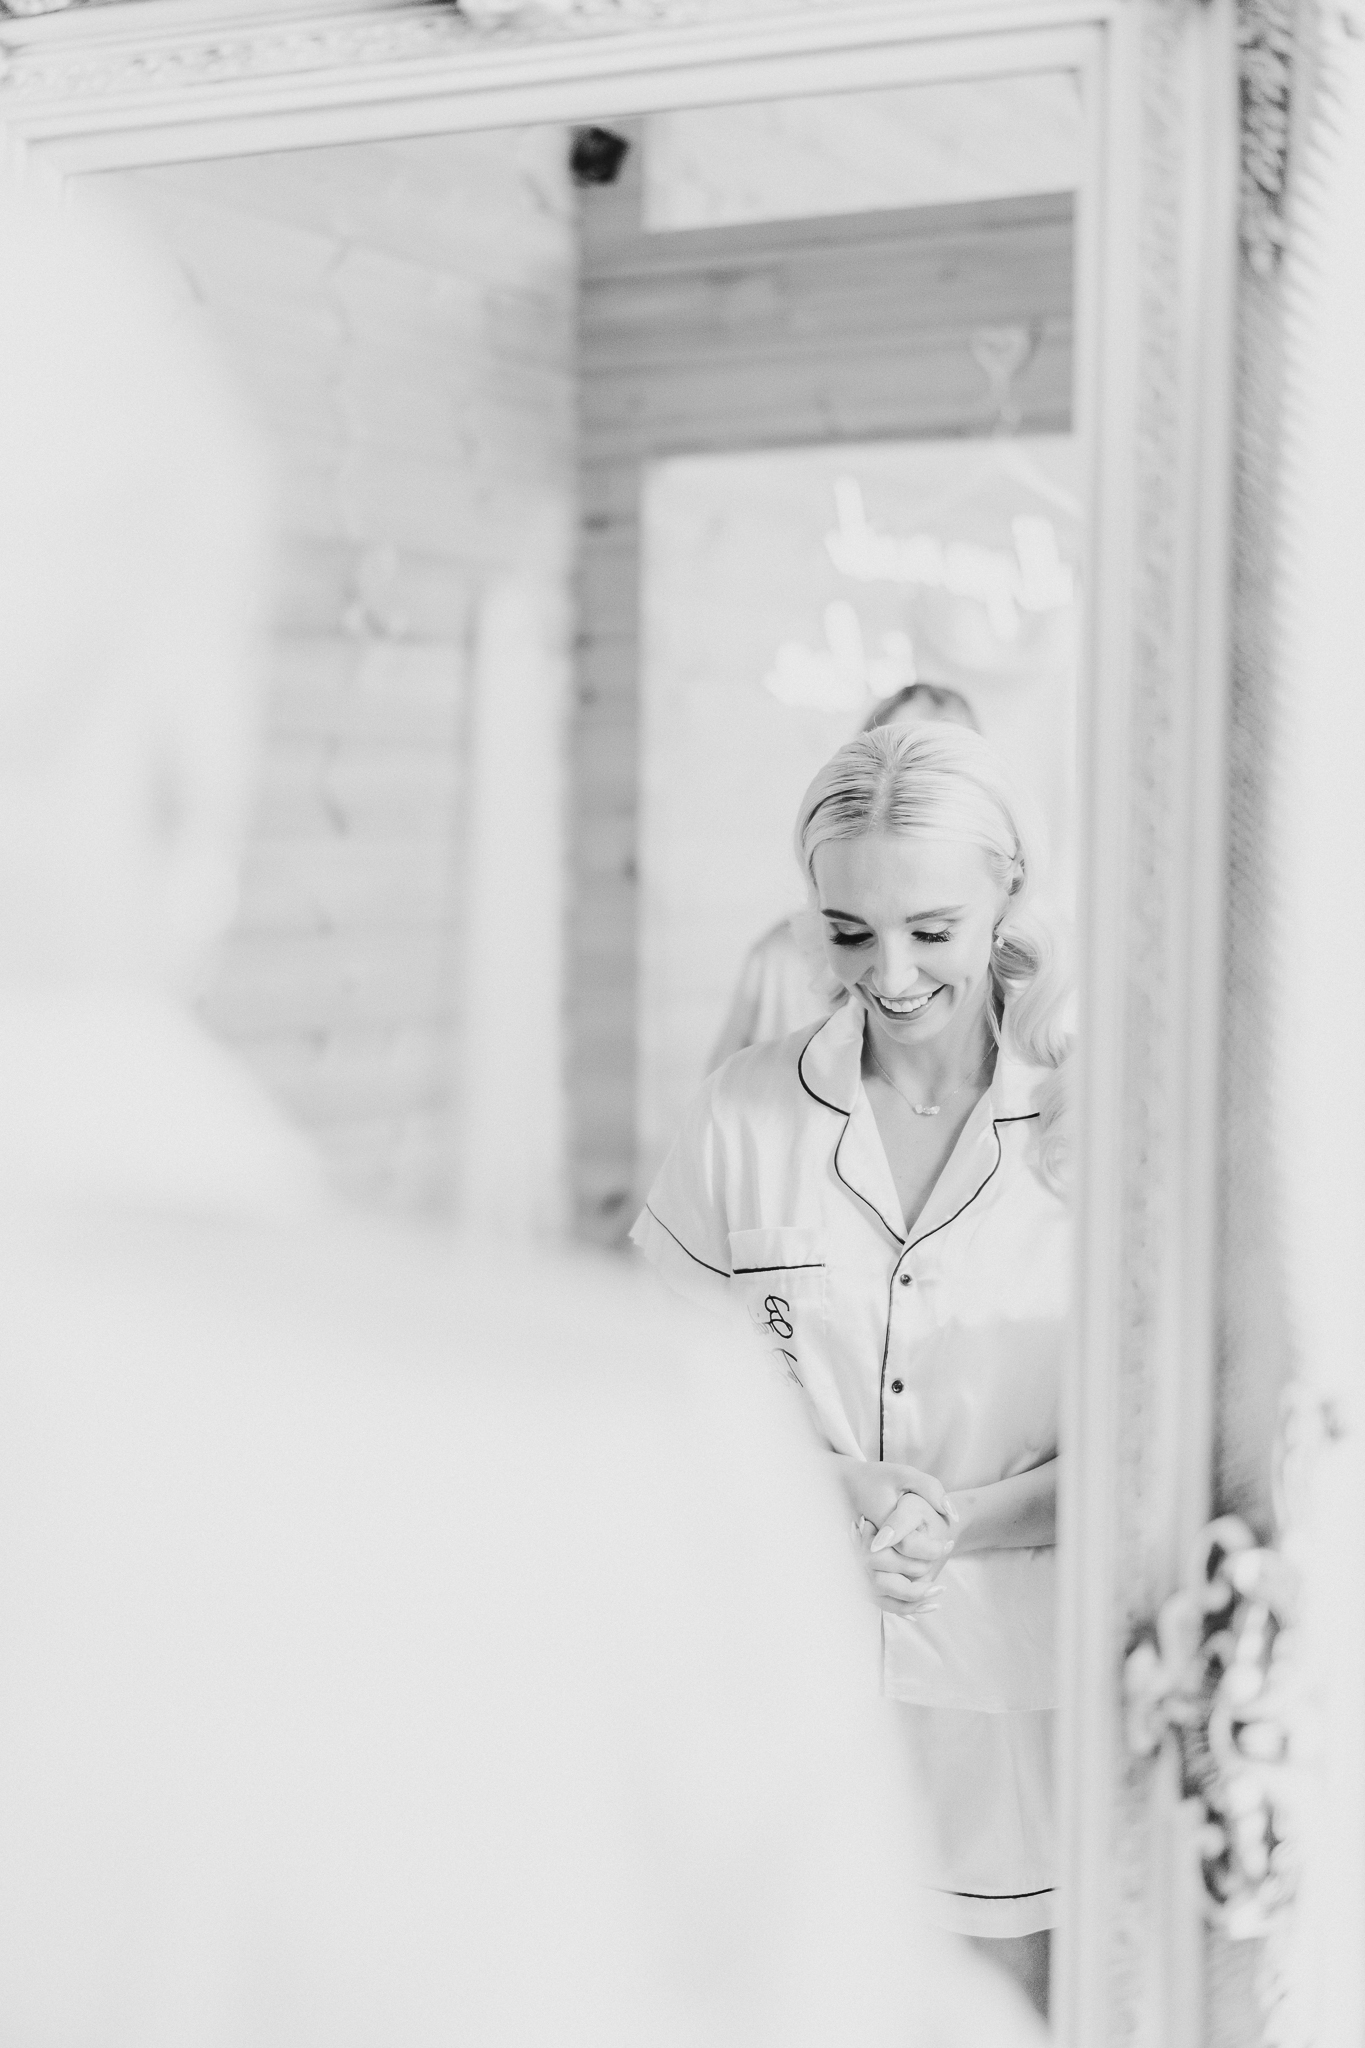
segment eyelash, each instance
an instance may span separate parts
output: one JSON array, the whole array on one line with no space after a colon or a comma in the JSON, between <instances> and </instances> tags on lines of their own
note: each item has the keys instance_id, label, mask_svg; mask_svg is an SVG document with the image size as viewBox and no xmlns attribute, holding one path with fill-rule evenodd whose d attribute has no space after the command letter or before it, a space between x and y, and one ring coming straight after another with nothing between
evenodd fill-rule
<instances>
[{"instance_id":1,"label":"eyelash","mask_svg":"<svg viewBox=\"0 0 1365 2048\"><path fill-rule=\"evenodd\" d=\"M831 937L834 944L843 947L860 947L869 943L870 934L852 935L832 933ZM951 937L951 933L944 931L939 932L919 931L911 934L918 940L931 944L946 943Z\"/></svg>"}]
</instances>

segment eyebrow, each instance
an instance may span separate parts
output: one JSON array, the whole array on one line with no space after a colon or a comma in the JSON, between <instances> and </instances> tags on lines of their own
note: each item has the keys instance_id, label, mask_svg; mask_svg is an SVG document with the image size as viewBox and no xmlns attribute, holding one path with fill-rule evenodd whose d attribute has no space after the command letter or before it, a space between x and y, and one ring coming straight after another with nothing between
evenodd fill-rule
<instances>
[{"instance_id":1,"label":"eyebrow","mask_svg":"<svg viewBox=\"0 0 1365 2048\"><path fill-rule=\"evenodd\" d=\"M908 915L904 921L912 924L939 918L951 918L961 914L963 906L951 906L934 909L927 909ZM868 921L860 916L833 908L822 909L822 915L827 919L865 926Z\"/></svg>"}]
</instances>

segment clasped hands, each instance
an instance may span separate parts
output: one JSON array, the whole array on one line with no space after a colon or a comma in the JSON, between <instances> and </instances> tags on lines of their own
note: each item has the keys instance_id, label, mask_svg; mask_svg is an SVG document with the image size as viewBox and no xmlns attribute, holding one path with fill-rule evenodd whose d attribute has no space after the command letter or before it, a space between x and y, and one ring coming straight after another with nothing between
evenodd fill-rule
<instances>
[{"instance_id":1,"label":"clasped hands","mask_svg":"<svg viewBox=\"0 0 1365 2048\"><path fill-rule=\"evenodd\" d=\"M952 1553L958 1531L958 1514L940 1481L912 1466L881 1462L849 1463L841 1473L854 1510L853 1535L876 1602L885 1612L910 1615L932 1612L942 1596L937 1577Z\"/></svg>"}]
</instances>

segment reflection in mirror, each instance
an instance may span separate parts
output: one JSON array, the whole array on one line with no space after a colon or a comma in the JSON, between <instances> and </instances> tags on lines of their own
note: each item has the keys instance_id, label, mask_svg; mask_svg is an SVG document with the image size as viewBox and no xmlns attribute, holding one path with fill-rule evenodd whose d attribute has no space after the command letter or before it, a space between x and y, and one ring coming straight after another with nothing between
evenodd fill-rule
<instances>
[{"instance_id":1,"label":"reflection in mirror","mask_svg":"<svg viewBox=\"0 0 1365 2048\"><path fill-rule=\"evenodd\" d=\"M667 1281L743 1317L801 1393L845 1494L868 1602L868 1687L880 1673L904 1745L931 1788L937 1840L912 1848L934 1917L984 1941L1044 2002L1052 1867L1053 1550L1059 1383L1071 1294L1063 1161L1070 1004L1062 966L1075 877L1076 640L1087 518L1072 420L1072 242L1081 107L1074 78L1059 74L650 115L642 119L305 151L104 176L171 244L185 280L185 317L219 322L279 450L284 544L271 731L243 909L206 1004L286 1105L320 1134L336 1181L368 1203L619 1245L629 1228Z\"/></svg>"},{"instance_id":2,"label":"reflection in mirror","mask_svg":"<svg viewBox=\"0 0 1365 2048\"><path fill-rule=\"evenodd\" d=\"M639 1143L647 1171L659 1162L707 1057L818 1019L821 1003L800 963L804 933L763 957L751 943L805 908L805 892L790 849L796 803L818 765L872 717L934 709L926 688L905 702L911 684L946 690L1032 794L1046 827L1040 883L1065 918L1074 892L1074 743L1077 582L1081 529L1074 444L1068 435L831 446L672 460L653 466L644 478Z\"/></svg>"},{"instance_id":3,"label":"reflection in mirror","mask_svg":"<svg viewBox=\"0 0 1365 2048\"><path fill-rule=\"evenodd\" d=\"M581 674L592 710L630 708L632 841L639 895L620 934L635 1060L630 1175L648 1193L632 1238L678 1292L738 1309L805 1403L844 1489L878 1623L882 1690L930 1796L934 1841L918 1857L931 1913L1011 1966L1042 2007L1055 1907L1052 1828L1056 1470L1060 1381L1071 1302L1066 1083L1072 1016L1064 937L1073 901L1078 589L1085 521L1071 421L1072 208L1079 106L1074 80L1058 77L651 117L614 181L583 198L582 472L586 514ZM611 1183L583 1189L611 1219Z\"/></svg>"}]
</instances>

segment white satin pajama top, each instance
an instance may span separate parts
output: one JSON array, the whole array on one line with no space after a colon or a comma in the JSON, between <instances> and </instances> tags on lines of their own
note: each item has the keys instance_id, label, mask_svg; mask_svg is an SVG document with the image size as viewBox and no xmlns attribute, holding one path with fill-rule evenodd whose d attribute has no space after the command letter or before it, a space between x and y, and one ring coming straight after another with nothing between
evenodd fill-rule
<instances>
[{"instance_id":1,"label":"white satin pajama top","mask_svg":"<svg viewBox=\"0 0 1365 2048\"><path fill-rule=\"evenodd\" d=\"M701 1089L631 1235L680 1293L738 1306L806 1396L821 1435L837 1453L907 1463L933 1473L950 1490L984 1485L1031 1469L1056 1455L1059 1381L1070 1295L1070 1244L1065 1205L1038 1174L1035 1092L1044 1075L1003 1053L909 1235L861 1075L864 1006L855 997L820 1026L734 1055ZM971 1931L1021 1932L1050 1923L1050 1713L1055 1701L1053 1548L989 1551L948 1561L938 1611L924 1616L880 1615L885 1693L916 1710L929 1793L938 1813L943 1891L982 1902L957 1921ZM990 1925L993 1900L1016 1902Z\"/></svg>"}]
</instances>

